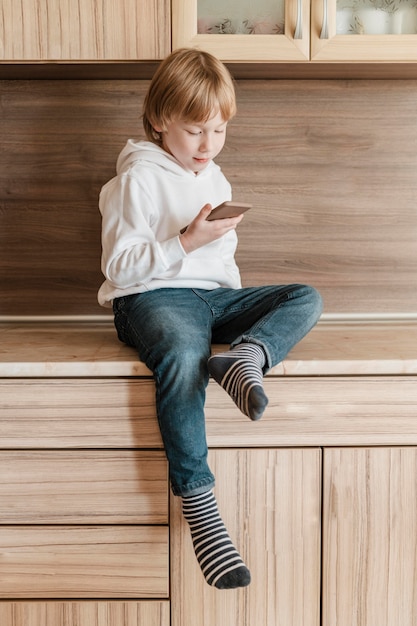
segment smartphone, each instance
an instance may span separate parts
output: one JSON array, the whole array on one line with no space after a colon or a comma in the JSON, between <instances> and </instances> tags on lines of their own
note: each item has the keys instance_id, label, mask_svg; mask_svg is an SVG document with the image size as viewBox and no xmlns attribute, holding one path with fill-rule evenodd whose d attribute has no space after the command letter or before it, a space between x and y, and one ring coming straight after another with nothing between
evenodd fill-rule
<instances>
[{"instance_id":1,"label":"smartphone","mask_svg":"<svg viewBox=\"0 0 417 626\"><path fill-rule=\"evenodd\" d=\"M226 201L214 208L206 219L209 221L233 217L237 217L251 208L252 208L252 204L230 201ZM188 227L188 225L181 229L180 233L183 234Z\"/></svg>"},{"instance_id":2,"label":"smartphone","mask_svg":"<svg viewBox=\"0 0 417 626\"><path fill-rule=\"evenodd\" d=\"M253 207L251 204L232 201L226 201L214 208L206 219L209 221L226 218L237 217L248 210Z\"/></svg>"}]
</instances>

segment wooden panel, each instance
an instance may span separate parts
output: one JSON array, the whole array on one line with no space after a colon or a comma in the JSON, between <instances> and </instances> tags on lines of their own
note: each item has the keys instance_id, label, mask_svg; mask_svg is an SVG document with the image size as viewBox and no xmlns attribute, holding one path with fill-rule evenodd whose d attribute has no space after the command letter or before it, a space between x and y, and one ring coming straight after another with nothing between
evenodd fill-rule
<instances>
[{"instance_id":1,"label":"wooden panel","mask_svg":"<svg viewBox=\"0 0 417 626\"><path fill-rule=\"evenodd\" d=\"M0 623L6 626L169 626L169 601L142 601L138 602L130 601L105 601L43 602L39 601L31 602L0 602Z\"/></svg>"},{"instance_id":2,"label":"wooden panel","mask_svg":"<svg viewBox=\"0 0 417 626\"><path fill-rule=\"evenodd\" d=\"M263 417L259 422L254 423L240 413L226 393L213 382L209 387L206 406L207 429L209 445L219 447L230 446L317 445L417 445L417 380L416 376L391 377L298 377L266 378L265 388L270 401Z\"/></svg>"},{"instance_id":3,"label":"wooden panel","mask_svg":"<svg viewBox=\"0 0 417 626\"><path fill-rule=\"evenodd\" d=\"M139 358L136 350L119 341L112 318L102 323L81 321L69 322L58 320L51 322L0 323L0 342L1 348L0 377L33 378L74 377L81 378L131 376L152 378L151 372Z\"/></svg>"},{"instance_id":4,"label":"wooden panel","mask_svg":"<svg viewBox=\"0 0 417 626\"><path fill-rule=\"evenodd\" d=\"M164 452L94 451L48 451L10 452L3 450L0 454L0 524L60 524L64 523L109 524L168 524L168 494L167 465Z\"/></svg>"},{"instance_id":5,"label":"wooden panel","mask_svg":"<svg viewBox=\"0 0 417 626\"><path fill-rule=\"evenodd\" d=\"M251 571L252 581L248 588L222 592L207 585L197 563L192 546L188 525L183 519L178 498L172 497L173 534L171 539L172 549L172 626L218 626L223 623L229 626L253 626L257 624L272 626L290 625L318 626L320 618L320 450L246 450L210 451L210 463L217 480L216 494L220 511L231 536Z\"/></svg>"},{"instance_id":6,"label":"wooden panel","mask_svg":"<svg viewBox=\"0 0 417 626\"><path fill-rule=\"evenodd\" d=\"M91 448L106 447L114 448L125 447L163 447L156 416L153 380L119 379L92 379L26 379L0 380L1 414L0 448L75 447Z\"/></svg>"},{"instance_id":7,"label":"wooden panel","mask_svg":"<svg viewBox=\"0 0 417 626\"><path fill-rule=\"evenodd\" d=\"M244 285L307 281L323 293L326 313L417 312L417 274L414 267L417 238L417 213L414 206L417 193L417 127L414 122L417 80L332 80L242 80L237 83L239 113L229 127L227 144L217 160L233 185L235 199L252 202L255 207L239 227L238 257ZM100 281L100 222L97 200L100 187L114 174L117 155L129 136L144 137L138 117L148 81L2 81L2 148L0 159L0 277L2 295L0 315L106 314L95 301Z\"/></svg>"},{"instance_id":8,"label":"wooden panel","mask_svg":"<svg viewBox=\"0 0 417 626\"><path fill-rule=\"evenodd\" d=\"M373 449L325 450L324 454L323 583L323 626L362 626L366 625L391 626L398 623L402 626L414 626L417 613L417 597L415 591L417 587L417 448Z\"/></svg>"},{"instance_id":9,"label":"wooden panel","mask_svg":"<svg viewBox=\"0 0 417 626\"><path fill-rule=\"evenodd\" d=\"M123 2L104 2L96 0L36 0L2 0L2 10L0 14L0 38L2 45L0 49L0 58L4 61L87 60L129 60L162 58L169 52L169 34L170 24L168 4L165 0L143 0L139 3L135 0L123 0Z\"/></svg>"},{"instance_id":10,"label":"wooden panel","mask_svg":"<svg viewBox=\"0 0 417 626\"><path fill-rule=\"evenodd\" d=\"M272 80L358 80L400 80L415 80L417 76L417 64L413 63L391 62L371 63L367 62L353 63L345 62L294 63L288 62L260 63L248 63L233 62L226 64L236 80L259 80L263 79ZM0 63L0 80L94 80L147 80L151 78L160 61L152 61L125 62L121 61L116 63L108 61L75 63L69 62L53 62L33 63L29 62L15 63Z\"/></svg>"},{"instance_id":11,"label":"wooden panel","mask_svg":"<svg viewBox=\"0 0 417 626\"><path fill-rule=\"evenodd\" d=\"M0 531L0 598L141 598L168 598L168 528L163 526L104 526L100 527L16 526L1 526Z\"/></svg>"},{"instance_id":12,"label":"wooden panel","mask_svg":"<svg viewBox=\"0 0 417 626\"><path fill-rule=\"evenodd\" d=\"M417 445L417 376L378 376L274 377L266 377L265 388L270 401L262 419L255 423L241 414L225 391L212 380L209 384L206 403L206 419L209 444L214 447L298 446L347 445ZM2 403L0 441L0 448L65 448L69 447L98 448L162 447L155 411L153 382L131 379L89 379L48 380L2 379L0 383Z\"/></svg>"},{"instance_id":13,"label":"wooden panel","mask_svg":"<svg viewBox=\"0 0 417 626\"><path fill-rule=\"evenodd\" d=\"M238 122L231 126L222 162L224 169L232 168L235 197L254 202L255 210L249 213L239 229L240 241L238 260L245 284L271 283L292 281L312 283L322 292L326 312L393 311L417 311L417 277L413 268L416 243L410 229L417 233L417 217L414 200L417 189L417 182L410 166L411 135L417 132L417 125L411 129L406 111L412 104L411 94L417 87L417 82L362 81L354 82L256 82L244 81L238 84L239 112ZM384 131L388 122L390 133ZM387 107L379 107L382 100Z\"/></svg>"}]
</instances>

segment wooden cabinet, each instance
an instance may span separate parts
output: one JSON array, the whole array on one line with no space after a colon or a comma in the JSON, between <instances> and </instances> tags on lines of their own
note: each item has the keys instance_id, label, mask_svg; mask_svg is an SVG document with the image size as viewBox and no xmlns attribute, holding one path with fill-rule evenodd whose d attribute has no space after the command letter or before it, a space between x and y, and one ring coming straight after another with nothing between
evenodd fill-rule
<instances>
[{"instance_id":1,"label":"wooden cabinet","mask_svg":"<svg viewBox=\"0 0 417 626\"><path fill-rule=\"evenodd\" d=\"M11 626L170 626L169 579L169 491L166 462L156 421L152 381L102 378L0 378L1 401L0 424L0 624Z\"/></svg>"},{"instance_id":2,"label":"wooden cabinet","mask_svg":"<svg viewBox=\"0 0 417 626\"><path fill-rule=\"evenodd\" d=\"M244 20L248 34L228 34L229 29L217 24L214 30L210 27L198 29L198 0L172 0L172 12L169 0L125 0L121 2L93 0L22 0L18 4L13 0L3 0L0 16L0 62L7 63L61 62L74 63L153 61L164 58L171 50L171 22L172 26L172 47L199 46L213 53L224 61L301 63L306 62L404 62L417 61L417 27L404 27L411 20L414 25L416 8L410 0L403 0L398 12L409 10L403 21L393 17L393 28L386 34L341 34L337 26L344 9L340 9L336 0L313 0L310 7L308 0L280 0L276 4L284 18L264 33L262 20L253 26L248 19ZM233 8L225 11L222 4L222 15L233 13ZM407 28L402 35L401 28Z\"/></svg>"},{"instance_id":3,"label":"wooden cabinet","mask_svg":"<svg viewBox=\"0 0 417 626\"><path fill-rule=\"evenodd\" d=\"M213 26L205 26L207 20L202 19L204 25L198 29L198 0L173 0L172 9L173 47L188 46L199 46L211 52L223 60L231 62L239 61L296 62L308 61L319 62L404 62L417 61L417 22L410 28L403 25L396 19L394 25L387 28L390 34L367 34L366 29L363 34L351 34L347 25L347 34L338 34L337 21L339 22L344 9L338 6L336 0L313 0L311 5L303 0L282 0L284 20L282 28L275 28L275 34L258 34L256 26L248 27L252 34L228 34L230 30L234 30L233 22L229 30L220 24L220 34L218 23ZM405 17L404 21L412 19L414 24L416 8L411 1L402 3L400 10L409 9L412 17ZM229 1L229 7L221 11L218 22L226 23L224 16L232 14L235 9ZM386 12L387 20L394 21L393 2L384 4L391 10L390 14ZM376 11L375 2L373 7L369 3L369 9ZM243 22L247 25L250 21L246 18ZM404 34L400 34L401 28L405 30ZM259 14L259 5L255 6Z\"/></svg>"},{"instance_id":4,"label":"wooden cabinet","mask_svg":"<svg viewBox=\"0 0 417 626\"><path fill-rule=\"evenodd\" d=\"M34 62L57 61L77 62L156 60L164 57L170 51L170 12L168 0L108 0L104 2L99 0L45 0L3 0L0 15L0 61L5 62Z\"/></svg>"},{"instance_id":5,"label":"wooden cabinet","mask_svg":"<svg viewBox=\"0 0 417 626\"><path fill-rule=\"evenodd\" d=\"M394 22L396 11L402 11L404 7L409 7L412 12L416 11L416 21L414 33L395 34L391 32L387 34L369 34L365 31L361 34L337 34L337 27L338 17L344 11L336 12L336 0L313 0L311 16L311 60L321 62L347 61L356 62L366 61L375 62L417 62L417 9L413 7L411 1L396 5L395 0L390 4L394 9L392 13L381 12L389 24ZM355 14L351 14L350 21L354 22L358 19ZM396 28L388 25L387 30L396 30ZM345 24L345 30L349 30L349 24ZM363 30L362 23L358 30Z\"/></svg>"},{"instance_id":6,"label":"wooden cabinet","mask_svg":"<svg viewBox=\"0 0 417 626\"><path fill-rule=\"evenodd\" d=\"M232 34L198 33L198 17L197 12L198 0L172 0L172 36L173 48L185 46L198 46L217 56L224 61L305 61L309 59L310 39L310 3L306 0L285 0L285 21L282 34Z\"/></svg>"},{"instance_id":7,"label":"wooden cabinet","mask_svg":"<svg viewBox=\"0 0 417 626\"><path fill-rule=\"evenodd\" d=\"M250 565L253 581L247 589L220 594L205 584L198 570L187 527L175 498L172 504L172 524L176 530L172 537L172 626L217 626L220 622L233 626L250 626L257 623L272 626L391 626L395 624L414 626L417 607L415 598L417 562L417 447L343 448L215 450L211 451L211 462L218 480L216 493L220 509L232 536L245 560Z\"/></svg>"},{"instance_id":8,"label":"wooden cabinet","mask_svg":"<svg viewBox=\"0 0 417 626\"><path fill-rule=\"evenodd\" d=\"M220 509L232 536L251 571L253 580L247 589L223 594L207 586L198 571L188 530L177 502L173 500L171 521L175 531L172 536L172 626L192 626L197 620L200 626L217 626L220 622L233 626L250 626L255 623L271 626L389 626L395 624L414 626L417 607L415 598L417 562L417 447L349 448L212 450L210 458L218 480L216 493Z\"/></svg>"},{"instance_id":9,"label":"wooden cabinet","mask_svg":"<svg viewBox=\"0 0 417 626\"><path fill-rule=\"evenodd\" d=\"M252 573L252 584L243 589L222 591L207 586L195 558L188 526L182 516L180 499L169 495L167 465L157 424L152 376L135 352L118 342L112 325L92 328L70 325L6 326L1 334L0 397L0 624L10 626L247 626L260 625L275 626L415 626L417 572L417 399L416 324L324 324L319 324L264 381L270 402L261 421L254 423L241 414L226 393L212 380L208 386L206 408L209 460L216 477L216 497L229 533Z\"/></svg>"}]
</instances>

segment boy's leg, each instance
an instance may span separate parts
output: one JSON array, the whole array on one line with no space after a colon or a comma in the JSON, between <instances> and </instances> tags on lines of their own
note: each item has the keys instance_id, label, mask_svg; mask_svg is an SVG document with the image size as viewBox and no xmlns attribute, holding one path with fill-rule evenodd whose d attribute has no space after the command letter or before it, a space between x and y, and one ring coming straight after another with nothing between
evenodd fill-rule
<instances>
[{"instance_id":1,"label":"boy's leg","mask_svg":"<svg viewBox=\"0 0 417 626\"><path fill-rule=\"evenodd\" d=\"M319 319L322 309L321 297L315 289L304 285L287 285L250 288L239 290L217 290L206 296L215 315L215 321L213 325L213 341L232 343L230 351L211 357L209 361L209 370L214 379L228 392L241 411L253 419L260 419L268 401L263 389L262 378L268 369L282 361L294 345L300 341L311 329Z\"/></svg>"},{"instance_id":2,"label":"boy's leg","mask_svg":"<svg viewBox=\"0 0 417 626\"><path fill-rule=\"evenodd\" d=\"M223 525L211 490L214 485L214 477L208 466L204 410L205 392L208 380L207 362L210 352L212 314L208 305L188 289L163 289L119 299L114 303L115 323L121 340L136 347L141 358L154 373L157 412L160 429L169 465L172 493L183 497L184 514L190 526L197 557L208 582L220 588L243 586L250 580L249 572L237 553Z\"/></svg>"}]
</instances>

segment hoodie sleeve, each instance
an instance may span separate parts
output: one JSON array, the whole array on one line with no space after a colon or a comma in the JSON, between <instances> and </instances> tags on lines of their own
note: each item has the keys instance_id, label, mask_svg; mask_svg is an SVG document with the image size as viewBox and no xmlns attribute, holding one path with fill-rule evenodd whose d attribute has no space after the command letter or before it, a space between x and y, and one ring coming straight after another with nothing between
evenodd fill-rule
<instances>
[{"instance_id":1,"label":"hoodie sleeve","mask_svg":"<svg viewBox=\"0 0 417 626\"><path fill-rule=\"evenodd\" d=\"M108 281L117 289L127 289L161 276L186 256L177 235L159 243L150 225L155 217L153 204L146 191L138 183L136 179L127 174L122 174L109 181L101 190L99 206L102 217L102 271Z\"/></svg>"}]
</instances>

